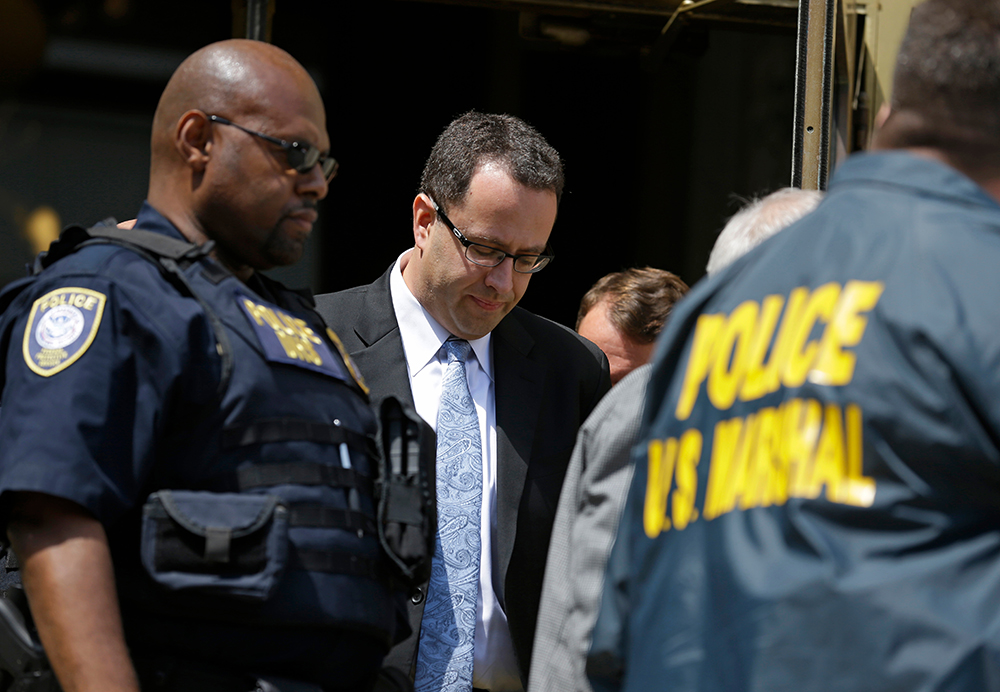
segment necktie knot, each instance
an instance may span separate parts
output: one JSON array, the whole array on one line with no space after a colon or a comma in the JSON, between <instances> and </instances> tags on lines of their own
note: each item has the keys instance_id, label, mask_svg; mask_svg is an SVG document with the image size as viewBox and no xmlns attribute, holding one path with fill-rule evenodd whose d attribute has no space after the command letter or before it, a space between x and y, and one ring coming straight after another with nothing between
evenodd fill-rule
<instances>
[{"instance_id":1,"label":"necktie knot","mask_svg":"<svg viewBox=\"0 0 1000 692\"><path fill-rule=\"evenodd\" d=\"M444 348L447 354L449 363L456 361L461 363L465 363L471 350L471 345L467 340L461 339L449 339L444 344Z\"/></svg>"}]
</instances>

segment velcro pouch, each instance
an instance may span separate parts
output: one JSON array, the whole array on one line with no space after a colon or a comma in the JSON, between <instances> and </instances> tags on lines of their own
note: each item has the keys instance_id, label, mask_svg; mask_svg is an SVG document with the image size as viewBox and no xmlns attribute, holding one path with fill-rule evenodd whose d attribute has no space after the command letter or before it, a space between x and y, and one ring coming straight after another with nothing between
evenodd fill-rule
<instances>
[{"instance_id":1,"label":"velcro pouch","mask_svg":"<svg viewBox=\"0 0 1000 692\"><path fill-rule=\"evenodd\" d=\"M278 496L177 490L161 490L150 495L143 508L141 556L144 567L155 582L173 591L184 590L261 601L266 600L274 591L284 571L288 558L288 509Z\"/></svg>"}]
</instances>

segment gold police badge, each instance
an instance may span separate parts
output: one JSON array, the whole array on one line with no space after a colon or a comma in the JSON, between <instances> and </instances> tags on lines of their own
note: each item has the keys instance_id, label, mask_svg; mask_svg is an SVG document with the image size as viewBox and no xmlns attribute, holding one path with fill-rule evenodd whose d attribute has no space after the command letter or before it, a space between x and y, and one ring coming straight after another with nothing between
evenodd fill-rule
<instances>
[{"instance_id":1,"label":"gold police badge","mask_svg":"<svg viewBox=\"0 0 1000 692\"><path fill-rule=\"evenodd\" d=\"M93 342L100 324L107 296L99 292L80 287L66 287L49 292L34 302L25 331L23 342L23 354L26 363L31 370L45 378L63 370L80 358Z\"/></svg>"}]
</instances>

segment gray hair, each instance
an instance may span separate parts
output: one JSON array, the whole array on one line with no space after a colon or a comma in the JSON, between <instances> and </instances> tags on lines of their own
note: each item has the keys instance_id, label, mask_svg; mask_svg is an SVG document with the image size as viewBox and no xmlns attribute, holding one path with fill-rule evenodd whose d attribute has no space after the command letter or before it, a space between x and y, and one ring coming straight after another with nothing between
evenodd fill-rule
<instances>
[{"instance_id":1,"label":"gray hair","mask_svg":"<svg viewBox=\"0 0 1000 692\"><path fill-rule=\"evenodd\" d=\"M762 198L753 198L731 217L721 232L711 252L706 271L709 276L718 272L774 234L798 220L813 210L822 199L823 193L819 191L785 187Z\"/></svg>"}]
</instances>

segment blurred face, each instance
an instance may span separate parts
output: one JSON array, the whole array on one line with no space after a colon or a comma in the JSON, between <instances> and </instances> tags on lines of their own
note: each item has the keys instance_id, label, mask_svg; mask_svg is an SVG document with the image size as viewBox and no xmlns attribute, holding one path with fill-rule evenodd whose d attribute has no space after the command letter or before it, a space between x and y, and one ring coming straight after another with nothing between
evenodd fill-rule
<instances>
[{"instance_id":1,"label":"blurred face","mask_svg":"<svg viewBox=\"0 0 1000 692\"><path fill-rule=\"evenodd\" d=\"M605 354L609 361L612 386L631 371L650 360L655 344L651 343L645 344L631 339L620 333L611 322L608 315L608 304L602 300L588 312L580 322L578 333L598 346Z\"/></svg>"},{"instance_id":2,"label":"blurred face","mask_svg":"<svg viewBox=\"0 0 1000 692\"><path fill-rule=\"evenodd\" d=\"M317 203L327 195L327 183L319 165L304 173L291 168L285 150L280 146L230 125L213 123L210 143L212 159L204 177L205 192L201 216L206 233L216 241L218 257L238 274L241 269L263 269L292 264L301 257L305 243L317 218ZM236 108L231 112L216 113L246 128L286 141L318 146L325 154L329 148L323 105L313 85L299 83L285 75L266 90L267 98L255 100L253 110Z\"/></svg>"},{"instance_id":3,"label":"blurred face","mask_svg":"<svg viewBox=\"0 0 1000 692\"><path fill-rule=\"evenodd\" d=\"M426 195L420 194L414 202L415 251L411 252L402 272L408 286L418 300L439 323L455 336L466 339L477 339L491 332L519 301L525 292L531 275L514 272L512 259L508 257L497 267L482 267L468 260L463 246L437 214ZM463 204L443 208L450 219L469 241L486 245L515 255L544 253L556 216L557 204L555 192L530 189L520 184L499 167L484 165L474 175Z\"/></svg>"}]
</instances>

